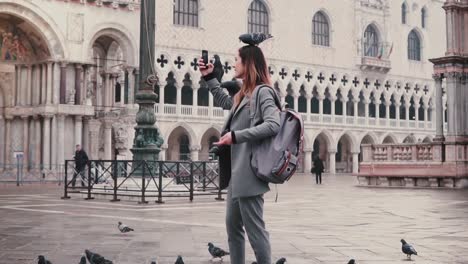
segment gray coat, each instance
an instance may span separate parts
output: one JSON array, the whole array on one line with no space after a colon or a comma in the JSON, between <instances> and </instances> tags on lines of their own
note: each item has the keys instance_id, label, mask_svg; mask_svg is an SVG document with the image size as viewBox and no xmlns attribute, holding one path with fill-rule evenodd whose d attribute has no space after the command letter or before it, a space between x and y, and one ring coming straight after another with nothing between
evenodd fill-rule
<instances>
[{"instance_id":1,"label":"gray coat","mask_svg":"<svg viewBox=\"0 0 468 264\"><path fill-rule=\"evenodd\" d=\"M230 126L230 130L234 132L236 141L231 147L231 179L229 185L229 190L233 198L254 196L266 193L269 189L268 183L260 180L254 173L250 165L251 147L251 143L278 134L280 127L280 112L274 101L275 91L272 89L264 88L260 90L258 100L257 109L250 109L250 98L246 96L239 105L235 113L233 107L233 98L225 93L221 87L217 79L210 79L207 84L216 102L223 108L231 111L228 119L233 116ZM226 122L222 131L226 129ZM252 127L251 124L260 124Z\"/></svg>"}]
</instances>

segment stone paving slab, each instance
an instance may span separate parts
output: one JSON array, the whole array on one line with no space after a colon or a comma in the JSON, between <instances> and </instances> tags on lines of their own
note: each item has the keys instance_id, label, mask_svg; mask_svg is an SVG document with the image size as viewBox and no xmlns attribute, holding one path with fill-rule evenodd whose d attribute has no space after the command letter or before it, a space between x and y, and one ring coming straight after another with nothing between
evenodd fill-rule
<instances>
[{"instance_id":1,"label":"stone paving slab","mask_svg":"<svg viewBox=\"0 0 468 264\"><path fill-rule=\"evenodd\" d=\"M278 186L279 201L275 203L275 188L265 196L265 218L271 238L274 259L285 256L292 264L313 264L318 263L345 264L351 257L364 264L416 263L439 264L468 264L468 190L403 189L391 188L358 188L356 179L348 175L324 175L324 185L316 185L311 175L298 175L285 185ZM167 199L165 204L155 204L153 198L148 205L140 205L133 201L109 202L110 197L87 201L79 194L72 194L71 200L61 200L62 186L46 184L35 184L20 186L2 184L0 190L0 264L24 264L37 263L36 256L43 253L55 264L77 264L85 248L91 249L111 259L117 264L149 263L155 258L161 263L174 263L176 256L182 254L186 264L211 263L206 244L212 242L227 249L227 238L224 225L225 202L216 201L211 197L197 197L190 203L187 198ZM401 237L413 244L419 253L410 263L401 252ZM121 221L135 228L135 232L128 234L119 233L116 226L117 221ZM247 264L255 259L247 240ZM231 263L227 257L223 263Z\"/></svg>"}]
</instances>

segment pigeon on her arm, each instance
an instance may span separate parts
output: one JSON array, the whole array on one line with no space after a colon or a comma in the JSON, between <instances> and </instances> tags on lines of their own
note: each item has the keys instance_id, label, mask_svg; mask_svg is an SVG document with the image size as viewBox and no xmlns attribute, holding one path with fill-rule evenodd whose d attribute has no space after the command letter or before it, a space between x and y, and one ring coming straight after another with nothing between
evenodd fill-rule
<instances>
[{"instance_id":1,"label":"pigeon on her arm","mask_svg":"<svg viewBox=\"0 0 468 264\"><path fill-rule=\"evenodd\" d=\"M86 264L87 263L86 258L85 256L82 256L80 260L79 264Z\"/></svg>"},{"instance_id":2,"label":"pigeon on her arm","mask_svg":"<svg viewBox=\"0 0 468 264\"><path fill-rule=\"evenodd\" d=\"M263 41L273 37L271 36L273 35L261 33L246 33L248 34L243 34L239 36L240 41L241 41L246 44L256 46L263 42Z\"/></svg>"},{"instance_id":3,"label":"pigeon on her arm","mask_svg":"<svg viewBox=\"0 0 468 264\"><path fill-rule=\"evenodd\" d=\"M215 54L214 56L214 60L213 67L214 65L213 72L213 73L216 79L221 83L222 78L224 74L224 71L222 63L221 63L219 55Z\"/></svg>"},{"instance_id":4,"label":"pigeon on her arm","mask_svg":"<svg viewBox=\"0 0 468 264\"><path fill-rule=\"evenodd\" d=\"M411 259L411 255L418 255L416 251L413 246L409 244L403 239L401 239L402 247L402 252L407 255L407 257L410 261Z\"/></svg>"},{"instance_id":5,"label":"pigeon on her arm","mask_svg":"<svg viewBox=\"0 0 468 264\"><path fill-rule=\"evenodd\" d=\"M283 257L283 258L278 259L276 263L277 264L282 264L286 263L286 258Z\"/></svg>"},{"instance_id":6,"label":"pigeon on her arm","mask_svg":"<svg viewBox=\"0 0 468 264\"><path fill-rule=\"evenodd\" d=\"M43 255L39 255L38 258L38 264L53 264L48 260L43 256Z\"/></svg>"},{"instance_id":7,"label":"pigeon on her arm","mask_svg":"<svg viewBox=\"0 0 468 264\"><path fill-rule=\"evenodd\" d=\"M130 232L135 230L131 228L126 225L121 223L122 222L118 222L118 227L121 233L125 233Z\"/></svg>"},{"instance_id":8,"label":"pigeon on her arm","mask_svg":"<svg viewBox=\"0 0 468 264\"><path fill-rule=\"evenodd\" d=\"M88 250L85 250L85 253L88 260L90 264L113 264L113 262L104 258L104 257L96 253L94 253Z\"/></svg>"},{"instance_id":9,"label":"pigeon on her arm","mask_svg":"<svg viewBox=\"0 0 468 264\"><path fill-rule=\"evenodd\" d=\"M212 257L215 258L220 258L222 260L223 257L230 254L229 253L220 248L215 246L210 242L209 244L208 242L208 250Z\"/></svg>"},{"instance_id":10,"label":"pigeon on her arm","mask_svg":"<svg viewBox=\"0 0 468 264\"><path fill-rule=\"evenodd\" d=\"M240 82L236 80L231 80L233 81L227 81L220 84L220 87L225 88L228 92L231 97L235 95L240 89L241 88L241 84Z\"/></svg>"},{"instance_id":11,"label":"pigeon on her arm","mask_svg":"<svg viewBox=\"0 0 468 264\"><path fill-rule=\"evenodd\" d=\"M177 258L176 262L174 263L177 264L184 264L184 262L182 258L183 257L179 255Z\"/></svg>"}]
</instances>

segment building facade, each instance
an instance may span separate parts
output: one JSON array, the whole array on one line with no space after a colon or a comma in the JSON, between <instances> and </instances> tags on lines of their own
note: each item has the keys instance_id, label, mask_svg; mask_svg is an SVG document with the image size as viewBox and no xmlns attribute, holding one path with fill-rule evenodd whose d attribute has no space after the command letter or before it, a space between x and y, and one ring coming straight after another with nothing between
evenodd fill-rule
<instances>
[{"instance_id":1,"label":"building facade","mask_svg":"<svg viewBox=\"0 0 468 264\"><path fill-rule=\"evenodd\" d=\"M153 60L159 83L155 90L159 97L155 108L157 124L165 138L160 158L167 160L193 159L198 160L208 159L209 145L218 140L223 122L228 113L217 106L201 78L195 62L203 49L220 56L225 70L223 80L232 80L235 51L242 45L237 38L244 32L266 32L275 37L261 45L268 60L273 83L282 100L302 114L306 127L303 170L310 171L312 156L317 155L324 161L328 172L358 172L361 144L430 141L435 133L432 66L428 59L443 55L445 50L445 36L443 0L412 0L400 1L378 0L355 0L333 1L311 0L284 1L274 0L165 0L156 2L156 56ZM74 144L82 144L92 159L130 159L134 135L135 115L139 106L133 101L138 85L139 30L140 16L139 1L90 0L0 0L0 164L15 163L14 153L22 152L28 168L38 167L50 169L73 156Z\"/></svg>"}]
</instances>

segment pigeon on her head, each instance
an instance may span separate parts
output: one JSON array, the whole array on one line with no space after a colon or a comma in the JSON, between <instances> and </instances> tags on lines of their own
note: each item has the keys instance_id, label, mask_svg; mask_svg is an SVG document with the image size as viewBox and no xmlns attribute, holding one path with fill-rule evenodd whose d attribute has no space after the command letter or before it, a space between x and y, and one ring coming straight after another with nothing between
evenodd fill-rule
<instances>
[{"instance_id":1,"label":"pigeon on her head","mask_svg":"<svg viewBox=\"0 0 468 264\"><path fill-rule=\"evenodd\" d=\"M52 264L49 260L45 259L46 258L42 255L39 255L38 258L38 264Z\"/></svg>"},{"instance_id":2,"label":"pigeon on her head","mask_svg":"<svg viewBox=\"0 0 468 264\"><path fill-rule=\"evenodd\" d=\"M282 257L283 258L278 259L276 263L277 264L282 264L286 263L286 258Z\"/></svg>"},{"instance_id":3,"label":"pigeon on her head","mask_svg":"<svg viewBox=\"0 0 468 264\"><path fill-rule=\"evenodd\" d=\"M125 233L130 232L135 230L131 228L126 225L121 223L122 222L118 222L118 227L121 233Z\"/></svg>"},{"instance_id":4,"label":"pigeon on her head","mask_svg":"<svg viewBox=\"0 0 468 264\"><path fill-rule=\"evenodd\" d=\"M350 259L348 263L349 264L355 264L356 263L354 259Z\"/></svg>"},{"instance_id":5,"label":"pigeon on her head","mask_svg":"<svg viewBox=\"0 0 468 264\"><path fill-rule=\"evenodd\" d=\"M80 260L79 264L86 264L87 263L86 258L85 256L82 256Z\"/></svg>"},{"instance_id":6,"label":"pigeon on her head","mask_svg":"<svg viewBox=\"0 0 468 264\"><path fill-rule=\"evenodd\" d=\"M184 264L184 262L182 258L183 257L179 255L177 258L176 262L174 263L177 264Z\"/></svg>"},{"instance_id":7,"label":"pigeon on her head","mask_svg":"<svg viewBox=\"0 0 468 264\"><path fill-rule=\"evenodd\" d=\"M94 253L88 250L85 250L85 253L88 260L90 264L113 264L113 262L109 260L106 259L100 255L96 253Z\"/></svg>"},{"instance_id":8,"label":"pigeon on her head","mask_svg":"<svg viewBox=\"0 0 468 264\"><path fill-rule=\"evenodd\" d=\"M256 46L263 42L263 41L273 37L271 36L273 35L261 33L246 33L248 34L243 34L239 36L240 41L241 41L246 44Z\"/></svg>"},{"instance_id":9,"label":"pigeon on her head","mask_svg":"<svg viewBox=\"0 0 468 264\"><path fill-rule=\"evenodd\" d=\"M208 242L208 250L209 252L213 258L220 258L222 260L223 257L230 254L227 252L220 248L215 246L210 242L209 244Z\"/></svg>"},{"instance_id":10,"label":"pigeon on her head","mask_svg":"<svg viewBox=\"0 0 468 264\"><path fill-rule=\"evenodd\" d=\"M401 239L402 247L402 252L406 254L408 259L412 260L411 259L411 255L418 255L416 251L413 246L409 244L403 239Z\"/></svg>"}]
</instances>

